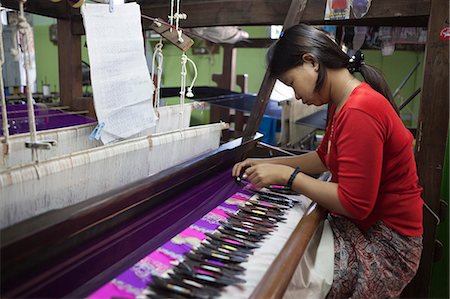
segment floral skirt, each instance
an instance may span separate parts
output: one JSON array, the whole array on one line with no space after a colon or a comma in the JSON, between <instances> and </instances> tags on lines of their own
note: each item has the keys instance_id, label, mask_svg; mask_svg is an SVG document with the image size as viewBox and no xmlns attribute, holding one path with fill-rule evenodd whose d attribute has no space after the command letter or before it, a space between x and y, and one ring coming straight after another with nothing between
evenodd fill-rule
<instances>
[{"instance_id":1,"label":"floral skirt","mask_svg":"<svg viewBox=\"0 0 450 299\"><path fill-rule=\"evenodd\" d=\"M373 225L365 234L351 221L344 217L328 216L334 235L334 246L335 252L333 284L326 298L387 298L398 297L403 289L414 277L420 262L422 247L422 237L413 237L403 236L380 221Z\"/></svg>"}]
</instances>

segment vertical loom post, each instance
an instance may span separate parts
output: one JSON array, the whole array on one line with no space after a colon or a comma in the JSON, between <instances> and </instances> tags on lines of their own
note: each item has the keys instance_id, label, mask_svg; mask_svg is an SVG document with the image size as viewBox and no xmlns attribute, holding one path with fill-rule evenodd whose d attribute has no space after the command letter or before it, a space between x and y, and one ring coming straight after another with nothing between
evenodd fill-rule
<instances>
[{"instance_id":1,"label":"vertical loom post","mask_svg":"<svg viewBox=\"0 0 450 299\"><path fill-rule=\"evenodd\" d=\"M6 107L6 102L4 90L4 86L3 75L0 80L0 84L1 94L0 92L1 102L2 124L4 139L4 154L8 154L9 152L9 128L7 112ZM3 25L1 21L0 23L0 73L2 73L2 69L4 61L3 37ZM0 3L0 7L1 9L1 5Z\"/></svg>"}]
</instances>

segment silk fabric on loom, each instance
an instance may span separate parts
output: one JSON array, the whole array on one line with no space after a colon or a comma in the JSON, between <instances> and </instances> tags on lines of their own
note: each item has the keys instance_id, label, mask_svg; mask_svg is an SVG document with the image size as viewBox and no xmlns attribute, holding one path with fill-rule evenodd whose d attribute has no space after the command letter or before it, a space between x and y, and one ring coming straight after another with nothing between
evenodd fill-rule
<instances>
[{"instance_id":1,"label":"silk fabric on loom","mask_svg":"<svg viewBox=\"0 0 450 299\"><path fill-rule=\"evenodd\" d=\"M235 194L190 226L162 246L145 257L133 266L89 296L88 299L121 298L135 298L143 293L147 286L151 281L151 274L161 276L173 267L172 261L181 261L184 254L188 252L194 247L193 244L198 244L206 238L205 232L213 232L220 226L219 221L224 221L229 217L224 213L227 211L233 213L239 209L239 204L248 200L252 195L243 191Z\"/></svg>"},{"instance_id":2,"label":"silk fabric on loom","mask_svg":"<svg viewBox=\"0 0 450 299\"><path fill-rule=\"evenodd\" d=\"M217 149L219 145L221 131L227 126L223 124L211 124L186 129L136 138L61 156L37 163L30 163L0 170L0 189L2 193L0 215L0 228L4 228L20 221L53 209L61 208L72 205L97 195L155 174L163 170L184 162L204 153Z\"/></svg>"},{"instance_id":3,"label":"silk fabric on loom","mask_svg":"<svg viewBox=\"0 0 450 299\"><path fill-rule=\"evenodd\" d=\"M95 120L89 119L81 116L68 114L63 111L36 106L35 110L37 129L37 140L55 140L58 144L49 150L40 150L38 154L39 161L47 160L51 158L58 157L68 154L102 146L102 143L98 140L88 138L97 124ZM0 151L0 170L18 165L32 162L30 150L24 147L25 142L30 140L30 136L28 132L28 123L26 105L8 105L8 110L12 112L7 115L10 123L9 152ZM190 123L190 116L194 103L182 105L175 105L160 107L156 108L159 116L155 126L148 130L134 137L138 137L188 128ZM16 121L17 117L20 117L21 121Z\"/></svg>"},{"instance_id":4,"label":"silk fabric on loom","mask_svg":"<svg viewBox=\"0 0 450 299\"><path fill-rule=\"evenodd\" d=\"M94 120L78 115L69 114L61 110L49 108L44 105L34 105L36 128L38 131L47 130L78 125L96 122ZM12 135L29 132L28 113L26 104L9 104L6 106L9 126L9 134ZM0 136L3 136L3 129L0 127ZM3 117L0 114L0 123Z\"/></svg>"},{"instance_id":5,"label":"silk fabric on loom","mask_svg":"<svg viewBox=\"0 0 450 299\"><path fill-rule=\"evenodd\" d=\"M226 212L234 214L250 199L259 198L246 190L242 189L233 195L193 224L174 237L169 241L142 259L133 266L87 297L91 299L110 298L145 298L146 289L152 280L151 275L167 277L167 273L174 269L174 265L184 260L184 255L192 251L194 247L198 249L201 242L207 238L206 234L217 231L220 225L219 221L225 221L229 218ZM305 298L324 298L331 287L333 272L334 247L331 226L326 222L316 232L301 261L284 296L284 299ZM297 196L299 203L285 212L286 222L279 222L276 230L263 240L260 248L255 249L253 255L250 255L248 261L241 264L246 270L241 277L245 282L227 286L220 289L220 298L244 299L250 296L278 254L282 254L282 248L304 213L310 200L303 196Z\"/></svg>"}]
</instances>

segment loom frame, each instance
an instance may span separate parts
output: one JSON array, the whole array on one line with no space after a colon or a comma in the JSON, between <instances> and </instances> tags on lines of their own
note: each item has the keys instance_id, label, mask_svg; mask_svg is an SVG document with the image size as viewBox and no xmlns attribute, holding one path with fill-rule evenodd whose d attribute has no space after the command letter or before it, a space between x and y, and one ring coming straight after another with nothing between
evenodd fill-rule
<instances>
[{"instance_id":1,"label":"loom frame","mask_svg":"<svg viewBox=\"0 0 450 299\"><path fill-rule=\"evenodd\" d=\"M448 132L448 104L449 92L448 59L449 50L447 44L439 39L437 34L443 26L448 26L448 1L440 0L405 0L395 1L385 0L373 1L371 9L365 18L336 21L323 21L324 0L307 2L301 16L301 21L311 24L358 25L369 26L379 25L414 26L428 26L428 38L426 45L423 89L419 120L419 127L417 131L415 153L420 183L424 188L423 199L437 215L446 214L441 209L439 197L445 151L445 143ZM80 36L83 32L79 11L72 9L64 2L53 4L46 0L36 0L27 2L27 11L58 18L58 28L61 37L59 45L60 61L70 61L70 63L60 63L60 76L62 105L68 105L81 110L92 107L90 102L82 98L81 90L81 51ZM182 9L191 16L187 21L186 26L248 25L281 24L289 9L291 0L254 0L250 1L240 0L216 1L184 0ZM402 297L426 297L430 287L431 271L436 248L436 230L437 222L430 213L424 210L424 250L418 274L403 293ZM260 103L255 106L248 123L247 129L244 133L244 138L251 139L256 132L274 83L266 76L262 84L258 97ZM167 13L168 4L162 0L151 1L141 0L144 14L157 15L161 12ZM4 6L17 9L19 3L14 0L2 0ZM199 18L195 16L198 6L208 13ZM275 277L281 273L273 273ZM219 17L218 11L223 12ZM229 7L240 8L235 10Z\"/></svg>"}]
</instances>

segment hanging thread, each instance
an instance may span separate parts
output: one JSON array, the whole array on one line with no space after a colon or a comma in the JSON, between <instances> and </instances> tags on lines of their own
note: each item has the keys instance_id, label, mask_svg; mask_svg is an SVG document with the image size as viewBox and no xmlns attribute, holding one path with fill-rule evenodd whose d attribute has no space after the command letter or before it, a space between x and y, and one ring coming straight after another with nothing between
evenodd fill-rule
<instances>
[{"instance_id":1,"label":"hanging thread","mask_svg":"<svg viewBox=\"0 0 450 299\"><path fill-rule=\"evenodd\" d=\"M160 104L160 91L162 74L163 60L163 55L162 50L163 46L162 39L161 37L159 41L155 46L152 62L152 70L151 75L152 81L155 76L155 65L157 66L156 69L157 74L156 75L156 88L155 93L154 106L155 108L159 108Z\"/></svg>"},{"instance_id":2,"label":"hanging thread","mask_svg":"<svg viewBox=\"0 0 450 299\"><path fill-rule=\"evenodd\" d=\"M188 59L185 53L183 51L181 58L181 72L180 93L180 127L179 125L180 131L183 127L184 120L183 111L185 102L186 86L186 74L187 76L186 64Z\"/></svg>"},{"instance_id":3,"label":"hanging thread","mask_svg":"<svg viewBox=\"0 0 450 299\"><path fill-rule=\"evenodd\" d=\"M196 65L193 60L186 56L187 61L189 61L190 62L192 66L194 71L194 75L193 80L192 80L190 85L187 89L187 91L186 96L190 98L194 97L193 91L192 90L193 88L198 75L198 73Z\"/></svg>"},{"instance_id":4,"label":"hanging thread","mask_svg":"<svg viewBox=\"0 0 450 299\"><path fill-rule=\"evenodd\" d=\"M31 29L26 19L24 12L24 4L27 0L20 0L19 4L20 6L20 14L18 18L18 30L21 37L21 45L23 53L26 83L26 93L27 99L28 117L31 143L36 143L36 139L37 139L33 100L32 98L31 89L29 70L31 66L30 47L29 49L30 35ZM37 150L34 148L32 148L32 160L37 162Z\"/></svg>"},{"instance_id":5,"label":"hanging thread","mask_svg":"<svg viewBox=\"0 0 450 299\"><path fill-rule=\"evenodd\" d=\"M20 37L21 48L23 53L24 64L26 83L26 92L28 116L30 135L30 142L25 143L25 147L31 148L32 156L32 161L39 161L38 153L38 149L49 149L56 144L56 140L37 141L37 136L34 109L29 71L32 63L31 58L31 50L30 41L32 40L31 35L32 30L30 24L28 23L24 13L24 4L27 0L20 0L19 5L19 13L17 26Z\"/></svg>"},{"instance_id":6,"label":"hanging thread","mask_svg":"<svg viewBox=\"0 0 450 299\"><path fill-rule=\"evenodd\" d=\"M172 32L173 23L174 19L174 0L171 0L171 10L170 14L168 18L169 18L170 28L170 32Z\"/></svg>"}]
</instances>

